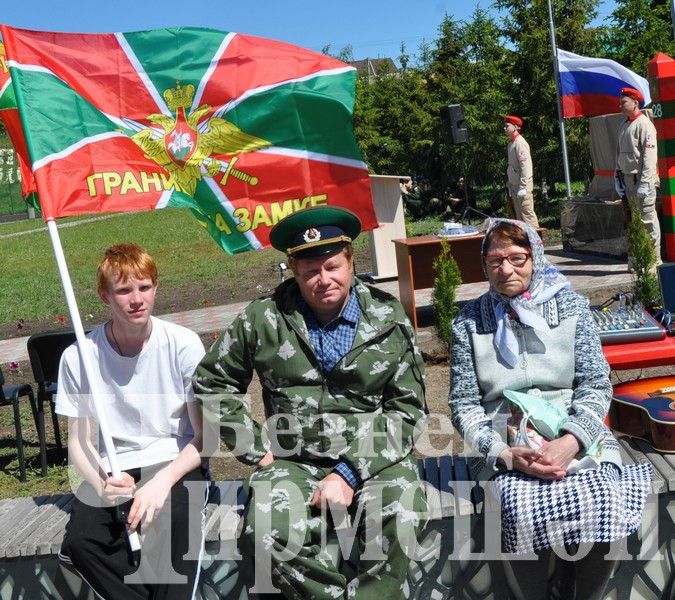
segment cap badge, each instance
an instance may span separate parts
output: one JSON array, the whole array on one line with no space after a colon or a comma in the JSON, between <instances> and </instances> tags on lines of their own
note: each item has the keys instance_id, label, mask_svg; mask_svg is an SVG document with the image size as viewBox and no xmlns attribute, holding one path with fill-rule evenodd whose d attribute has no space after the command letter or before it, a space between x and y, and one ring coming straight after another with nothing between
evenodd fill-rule
<instances>
[{"instance_id":1,"label":"cap badge","mask_svg":"<svg viewBox=\"0 0 675 600\"><path fill-rule=\"evenodd\" d=\"M306 243L309 243L319 241L321 238L321 234L319 230L315 228L311 228L304 231L303 238Z\"/></svg>"}]
</instances>

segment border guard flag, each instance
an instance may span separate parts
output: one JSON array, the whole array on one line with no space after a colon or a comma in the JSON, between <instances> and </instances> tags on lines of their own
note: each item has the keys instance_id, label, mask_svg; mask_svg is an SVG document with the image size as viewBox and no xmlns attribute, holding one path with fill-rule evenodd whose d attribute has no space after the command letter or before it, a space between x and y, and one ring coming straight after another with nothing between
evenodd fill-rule
<instances>
[{"instance_id":1,"label":"border guard flag","mask_svg":"<svg viewBox=\"0 0 675 600\"><path fill-rule=\"evenodd\" d=\"M28 152L23 134L14 91L6 60L4 44L0 41L0 117L6 129L17 155L20 169L22 195L26 198L31 194L37 191L35 183L29 164Z\"/></svg>"},{"instance_id":2,"label":"border guard flag","mask_svg":"<svg viewBox=\"0 0 675 600\"><path fill-rule=\"evenodd\" d=\"M608 59L584 57L558 48L557 53L560 78L560 91L564 118L597 116L607 114L619 113L619 95L622 87L632 87L640 90L645 98L645 106L651 102L648 81L615 61Z\"/></svg>"},{"instance_id":3,"label":"border guard flag","mask_svg":"<svg viewBox=\"0 0 675 600\"><path fill-rule=\"evenodd\" d=\"M231 32L197 28L181 28L110 34L80 34L31 31L2 26L2 35L32 167L45 220L77 214L144 210L173 206L188 206L226 252L233 253L269 246L269 229L282 217L308 205L337 204L358 213L365 230L377 227L370 191L369 175L353 136L352 119L356 70L336 59L284 43Z\"/></svg>"}]
</instances>

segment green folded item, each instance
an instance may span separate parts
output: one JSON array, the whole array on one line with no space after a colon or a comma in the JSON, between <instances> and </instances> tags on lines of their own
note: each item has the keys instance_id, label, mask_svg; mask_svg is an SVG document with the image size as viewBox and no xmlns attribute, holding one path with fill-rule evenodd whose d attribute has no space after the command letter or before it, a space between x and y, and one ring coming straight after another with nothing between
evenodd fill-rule
<instances>
[{"instance_id":1,"label":"green folded item","mask_svg":"<svg viewBox=\"0 0 675 600\"><path fill-rule=\"evenodd\" d=\"M529 417L527 420L534 429L548 440L556 439L559 435L562 425L569 415L560 409L555 405L547 401L540 396L536 396L511 390L505 389L503 395L525 415Z\"/></svg>"},{"instance_id":2,"label":"green folded item","mask_svg":"<svg viewBox=\"0 0 675 600\"><path fill-rule=\"evenodd\" d=\"M559 437L563 425L569 415L557 406L549 402L542 397L516 391L505 389L502 394L523 413L519 429L519 440L522 445L533 447L527 435L527 428L528 424L538 433L549 441ZM569 474L590 468L599 468L599 459L602 449L602 440L604 436L601 432L587 450L582 450L570 464L568 468Z\"/></svg>"}]
</instances>

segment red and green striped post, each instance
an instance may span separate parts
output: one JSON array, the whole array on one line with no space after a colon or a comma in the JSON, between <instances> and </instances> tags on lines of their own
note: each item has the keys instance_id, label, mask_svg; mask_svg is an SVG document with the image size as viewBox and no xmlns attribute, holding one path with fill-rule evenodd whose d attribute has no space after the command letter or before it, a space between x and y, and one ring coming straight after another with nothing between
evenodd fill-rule
<instances>
[{"instance_id":1,"label":"red and green striped post","mask_svg":"<svg viewBox=\"0 0 675 600\"><path fill-rule=\"evenodd\" d=\"M666 260L675 262L675 60L663 53L659 53L648 63L648 73L654 121L657 132L658 168L660 180L660 195L662 203L662 234L665 240Z\"/></svg>"}]
</instances>

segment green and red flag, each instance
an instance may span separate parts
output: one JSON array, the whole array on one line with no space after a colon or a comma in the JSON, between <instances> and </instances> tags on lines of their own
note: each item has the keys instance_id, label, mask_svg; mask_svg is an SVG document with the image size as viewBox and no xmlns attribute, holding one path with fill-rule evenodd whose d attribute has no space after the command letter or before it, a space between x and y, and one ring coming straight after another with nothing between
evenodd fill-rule
<instances>
[{"instance_id":1,"label":"green and red flag","mask_svg":"<svg viewBox=\"0 0 675 600\"><path fill-rule=\"evenodd\" d=\"M44 219L87 213L145 210L173 206L188 206L227 252L234 253L267 246L269 230L280 218L305 206L327 204L344 206L359 214L365 231L377 227L367 170L353 136L352 119L356 73L353 68L333 58L292 45L238 33L196 28L179 28L115 34L81 34L29 31L2 26L1 31Z\"/></svg>"},{"instance_id":2,"label":"green and red flag","mask_svg":"<svg viewBox=\"0 0 675 600\"><path fill-rule=\"evenodd\" d=\"M22 195L26 198L37 191L35 182L30 167L30 162L16 102L15 94L6 60L4 44L0 41L0 118L6 129L17 155L20 169L21 179Z\"/></svg>"}]
</instances>

